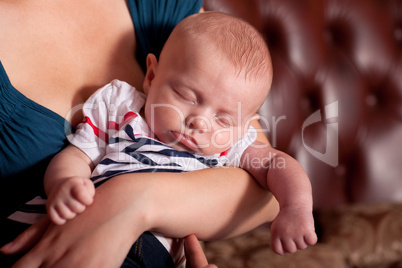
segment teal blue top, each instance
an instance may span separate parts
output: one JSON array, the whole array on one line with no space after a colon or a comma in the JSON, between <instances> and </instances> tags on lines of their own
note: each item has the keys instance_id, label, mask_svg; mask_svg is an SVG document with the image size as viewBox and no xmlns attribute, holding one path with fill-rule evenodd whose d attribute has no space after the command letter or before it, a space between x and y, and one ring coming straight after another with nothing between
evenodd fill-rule
<instances>
[{"instance_id":1,"label":"teal blue top","mask_svg":"<svg viewBox=\"0 0 402 268\"><path fill-rule=\"evenodd\" d=\"M42 182L45 169L51 158L67 144L65 130L71 127L65 119L52 111L32 101L24 96L11 84L6 72L0 60L0 207L0 217L8 216L21 204L23 204L35 196L43 194L43 187ZM184 18L199 11L202 5L202 0L129 0L128 5L133 21L139 48L136 56L145 72L145 60L148 53L159 55L163 45L173 28Z\"/></svg>"}]
</instances>

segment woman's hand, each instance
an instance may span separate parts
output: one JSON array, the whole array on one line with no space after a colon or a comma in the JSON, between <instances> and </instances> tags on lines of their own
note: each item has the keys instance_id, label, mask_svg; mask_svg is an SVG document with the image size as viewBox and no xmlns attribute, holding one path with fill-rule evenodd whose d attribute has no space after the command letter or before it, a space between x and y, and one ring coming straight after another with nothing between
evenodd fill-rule
<instances>
[{"instance_id":1,"label":"woman's hand","mask_svg":"<svg viewBox=\"0 0 402 268\"><path fill-rule=\"evenodd\" d=\"M185 253L187 261L186 264L186 268L217 268L217 266L213 264L209 264L201 246L197 239L195 235L190 235L185 238Z\"/></svg>"},{"instance_id":2,"label":"woman's hand","mask_svg":"<svg viewBox=\"0 0 402 268\"><path fill-rule=\"evenodd\" d=\"M49 219L46 216L44 219L28 228L26 232L18 237L14 242L4 246L0 250L3 254L14 254L25 251L31 248L39 241L43 234L46 230L50 223ZM213 264L209 264L201 246L196 236L192 234L185 238L185 253L187 261L186 268L217 268L217 266ZM20 265L18 263L17 267Z\"/></svg>"},{"instance_id":3,"label":"woman's hand","mask_svg":"<svg viewBox=\"0 0 402 268\"><path fill-rule=\"evenodd\" d=\"M22 252L32 247L13 267L18 268L59 267L119 267L123 262L131 246L147 226L140 211L146 211L147 207L141 207L141 199L145 199L141 194L147 191L135 187L127 191L114 187L120 184L107 182L97 189L94 202L85 212L63 225L50 224L47 218L29 228L3 250L4 254L10 254ZM135 204L129 203L130 197L129 193L137 196ZM126 227L130 223L130 228Z\"/></svg>"},{"instance_id":4,"label":"woman's hand","mask_svg":"<svg viewBox=\"0 0 402 268\"><path fill-rule=\"evenodd\" d=\"M0 248L0 253L8 255L20 253L27 251L33 247L42 237L46 231L50 223L50 221L47 216L38 222L30 227L13 241L7 244Z\"/></svg>"},{"instance_id":5,"label":"woman's hand","mask_svg":"<svg viewBox=\"0 0 402 268\"><path fill-rule=\"evenodd\" d=\"M78 267L119 267L123 262L132 243L131 241L121 241L124 236L120 231L116 231L119 227L114 224L108 224L95 226L95 230L89 230L93 225L88 229L89 225L83 226L85 230L79 230L81 226L73 225L74 221L71 221L62 226L51 224L38 244L34 247L13 266L13 268L61 267L59 268Z\"/></svg>"}]
</instances>

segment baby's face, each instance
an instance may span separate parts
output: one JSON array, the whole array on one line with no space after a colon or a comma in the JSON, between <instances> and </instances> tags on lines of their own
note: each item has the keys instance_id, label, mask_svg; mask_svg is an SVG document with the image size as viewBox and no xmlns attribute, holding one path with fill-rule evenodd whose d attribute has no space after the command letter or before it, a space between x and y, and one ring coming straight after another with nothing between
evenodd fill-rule
<instances>
[{"instance_id":1,"label":"baby's face","mask_svg":"<svg viewBox=\"0 0 402 268\"><path fill-rule=\"evenodd\" d=\"M252 94L260 86L250 80L245 80L242 75L237 75L232 65L228 62L217 57L200 53L190 53L170 60L162 59L158 62L154 59L153 67L148 65L148 69L155 67L148 86L144 82L144 88L148 96L145 108L145 116L149 126L159 140L178 150L207 155L223 152L228 149L246 133L251 120L255 114L261 101L261 94Z\"/></svg>"}]
</instances>

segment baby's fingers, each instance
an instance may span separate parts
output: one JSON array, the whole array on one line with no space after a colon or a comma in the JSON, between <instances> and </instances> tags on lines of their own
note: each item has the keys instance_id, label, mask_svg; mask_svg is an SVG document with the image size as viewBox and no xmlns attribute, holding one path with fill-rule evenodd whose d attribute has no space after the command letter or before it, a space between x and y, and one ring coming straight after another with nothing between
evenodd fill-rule
<instances>
[{"instance_id":1,"label":"baby's fingers","mask_svg":"<svg viewBox=\"0 0 402 268\"><path fill-rule=\"evenodd\" d=\"M300 238L295 240L295 243L298 250L302 250L307 248L308 246L307 242L305 241L305 237L300 237Z\"/></svg>"},{"instance_id":2,"label":"baby's fingers","mask_svg":"<svg viewBox=\"0 0 402 268\"><path fill-rule=\"evenodd\" d=\"M289 239L275 239L275 240L271 242L271 246L274 252L280 255L283 255L287 253L292 253L296 252L298 248L297 247L296 243L293 240Z\"/></svg>"},{"instance_id":3,"label":"baby's fingers","mask_svg":"<svg viewBox=\"0 0 402 268\"><path fill-rule=\"evenodd\" d=\"M314 245L317 241L317 237L315 233L313 231L313 233L302 236L293 240L295 245L296 245L297 250L303 250L310 246ZM289 253L291 253L290 251Z\"/></svg>"},{"instance_id":4,"label":"baby's fingers","mask_svg":"<svg viewBox=\"0 0 402 268\"><path fill-rule=\"evenodd\" d=\"M47 210L48 212L49 217L53 223L57 224L58 225L63 225L70 216L71 218L71 211L63 204L61 205L55 205L49 206Z\"/></svg>"},{"instance_id":5,"label":"baby's fingers","mask_svg":"<svg viewBox=\"0 0 402 268\"><path fill-rule=\"evenodd\" d=\"M283 250L282 244L280 240L281 239L275 239L271 240L271 249L276 253L280 255L284 255L285 253L284 248Z\"/></svg>"},{"instance_id":6,"label":"baby's fingers","mask_svg":"<svg viewBox=\"0 0 402 268\"><path fill-rule=\"evenodd\" d=\"M295 253L297 250L298 249L296 243L291 239L287 239L283 241L282 242L283 249L285 253Z\"/></svg>"},{"instance_id":7,"label":"baby's fingers","mask_svg":"<svg viewBox=\"0 0 402 268\"><path fill-rule=\"evenodd\" d=\"M93 183L92 185L89 183L84 181L83 184L79 184L75 186L71 189L71 194L75 200L79 201L81 203L86 206L88 206L92 204L95 191L94 188Z\"/></svg>"},{"instance_id":8,"label":"baby's fingers","mask_svg":"<svg viewBox=\"0 0 402 268\"><path fill-rule=\"evenodd\" d=\"M312 245L316 244L318 239L316 233L314 232L312 232L304 236L304 240L306 244L311 246Z\"/></svg>"},{"instance_id":9,"label":"baby's fingers","mask_svg":"<svg viewBox=\"0 0 402 268\"><path fill-rule=\"evenodd\" d=\"M82 203L78 200L72 199L73 200L69 200L69 202L67 204L68 209L73 213L73 217L77 216L76 215L81 213L86 209L86 205ZM70 219L72 218L67 218Z\"/></svg>"}]
</instances>

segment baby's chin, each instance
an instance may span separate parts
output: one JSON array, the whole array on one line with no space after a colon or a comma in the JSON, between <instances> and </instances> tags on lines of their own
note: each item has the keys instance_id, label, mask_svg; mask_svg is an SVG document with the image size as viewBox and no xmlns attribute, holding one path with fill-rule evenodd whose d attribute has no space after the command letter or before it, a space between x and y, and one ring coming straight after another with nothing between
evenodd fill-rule
<instances>
[{"instance_id":1,"label":"baby's chin","mask_svg":"<svg viewBox=\"0 0 402 268\"><path fill-rule=\"evenodd\" d=\"M169 146L178 151L183 152L188 152L194 154L202 154L197 150L195 150L191 148L187 147L182 144L178 143L171 143L173 144L168 144Z\"/></svg>"},{"instance_id":2,"label":"baby's chin","mask_svg":"<svg viewBox=\"0 0 402 268\"><path fill-rule=\"evenodd\" d=\"M208 156L218 154L220 154L228 150L230 148L218 148L209 146L209 147L190 148L180 143L176 143L174 144L168 144L169 146L178 151L183 151L188 152L194 154Z\"/></svg>"},{"instance_id":3,"label":"baby's chin","mask_svg":"<svg viewBox=\"0 0 402 268\"><path fill-rule=\"evenodd\" d=\"M221 146L219 145L206 144L196 143L198 141L190 142L185 138L179 134L172 132L171 131L171 135L169 135L159 138L159 140L176 150L181 151L188 152L193 154L209 156L211 155L220 154L226 151L232 147L227 144Z\"/></svg>"}]
</instances>

